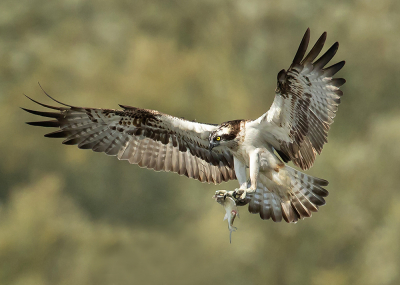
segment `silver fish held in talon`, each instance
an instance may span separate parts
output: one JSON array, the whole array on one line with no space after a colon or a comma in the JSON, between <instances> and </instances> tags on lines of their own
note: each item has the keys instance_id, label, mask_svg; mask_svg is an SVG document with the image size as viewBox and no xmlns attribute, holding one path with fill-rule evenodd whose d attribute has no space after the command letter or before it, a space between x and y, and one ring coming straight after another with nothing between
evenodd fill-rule
<instances>
[{"instance_id":1,"label":"silver fish held in talon","mask_svg":"<svg viewBox=\"0 0 400 285\"><path fill-rule=\"evenodd\" d=\"M237 228L233 226L234 221L237 215L239 218L239 213L236 204L235 200L228 196L226 191L222 190L218 190L220 191L216 191L216 193L213 197L217 202L223 206L226 212L225 217L224 215L224 220L228 220L228 228L230 232L230 244L231 242L231 238L232 232L237 230Z\"/></svg>"}]
</instances>

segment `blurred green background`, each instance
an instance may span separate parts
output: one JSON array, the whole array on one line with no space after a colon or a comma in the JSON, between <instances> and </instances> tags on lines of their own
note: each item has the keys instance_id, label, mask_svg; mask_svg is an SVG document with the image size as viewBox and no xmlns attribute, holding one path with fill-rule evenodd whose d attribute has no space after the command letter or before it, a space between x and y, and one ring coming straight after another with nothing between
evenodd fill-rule
<instances>
[{"instance_id":1,"label":"blurred green background","mask_svg":"<svg viewBox=\"0 0 400 285\"><path fill-rule=\"evenodd\" d=\"M400 284L400 94L400 0L365 1L231 0L210 0L86 1L2 0L0 8L0 284L97 284L310 284L314 285L369 284ZM18 108L38 108L23 93L43 102L52 104L37 85L38 80L47 92L65 103L81 106L116 108L117 103L159 110L165 113L209 123L242 118L256 118L268 109L273 99L278 70L289 67L306 28L311 28L312 44L324 31L328 31L327 48L337 40L341 44L333 63L346 59L346 67L337 75L347 79L340 108L322 155L308 173L329 180L327 204L311 218L292 224L263 221L243 208L230 244L223 208L211 199L215 190L236 188L236 181L214 186L169 173L156 173L105 155L61 145L61 140L42 138L46 130L23 124L36 119Z\"/></svg>"}]
</instances>

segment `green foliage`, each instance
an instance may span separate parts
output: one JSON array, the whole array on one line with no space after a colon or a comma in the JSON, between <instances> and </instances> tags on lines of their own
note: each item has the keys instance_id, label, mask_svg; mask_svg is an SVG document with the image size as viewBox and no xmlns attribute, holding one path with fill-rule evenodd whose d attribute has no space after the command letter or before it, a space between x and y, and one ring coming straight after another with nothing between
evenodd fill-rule
<instances>
[{"instance_id":1,"label":"green foliage","mask_svg":"<svg viewBox=\"0 0 400 285\"><path fill-rule=\"evenodd\" d=\"M400 0L368 1L223 0L81 1L59 1L0 1L0 284L269 284L380 284L400 284L400 200L398 166L400 162L400 97L398 93L400 89ZM19 110L19 106L35 108L22 94L50 103L35 82L40 81L45 90L61 101L74 105L115 108L117 103L159 110L180 117L213 123L242 118L255 118L267 110L273 99L277 73L283 68L288 68L307 26L311 29L312 42L324 31L328 32L327 48L337 40L341 44L334 63L346 59L346 66L337 76L346 78L342 103L323 152L309 173L329 180L327 205L312 217L294 225L261 220L242 208L230 246L227 225L222 220L225 211L211 199L215 189L235 189L237 182L231 182L216 186L203 184L171 173L158 173L120 162L116 158L61 145L59 140L42 138L45 130L24 125L35 118Z\"/></svg>"}]
</instances>

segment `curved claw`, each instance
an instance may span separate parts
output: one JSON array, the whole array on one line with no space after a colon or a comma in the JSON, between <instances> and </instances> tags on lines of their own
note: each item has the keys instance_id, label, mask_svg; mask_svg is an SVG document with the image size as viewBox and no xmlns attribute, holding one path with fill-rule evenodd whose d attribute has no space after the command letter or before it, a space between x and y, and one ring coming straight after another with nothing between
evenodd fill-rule
<instances>
[{"instance_id":1,"label":"curved claw","mask_svg":"<svg viewBox=\"0 0 400 285\"><path fill-rule=\"evenodd\" d=\"M232 196L236 199L239 200L245 200L246 196L246 190L242 189L238 188L240 189L235 189Z\"/></svg>"},{"instance_id":2,"label":"curved claw","mask_svg":"<svg viewBox=\"0 0 400 285\"><path fill-rule=\"evenodd\" d=\"M249 203L251 199L251 192L249 192L245 189L241 189L239 188L234 190L232 196L236 201L237 206L243 206Z\"/></svg>"},{"instance_id":3,"label":"curved claw","mask_svg":"<svg viewBox=\"0 0 400 285\"><path fill-rule=\"evenodd\" d=\"M217 202L221 204L224 200L225 201L227 197L232 197L235 201L237 206L243 206L249 203L251 199L251 192L246 191L246 189L242 189L238 188L233 191L219 190L216 191L214 196L213 197Z\"/></svg>"}]
</instances>

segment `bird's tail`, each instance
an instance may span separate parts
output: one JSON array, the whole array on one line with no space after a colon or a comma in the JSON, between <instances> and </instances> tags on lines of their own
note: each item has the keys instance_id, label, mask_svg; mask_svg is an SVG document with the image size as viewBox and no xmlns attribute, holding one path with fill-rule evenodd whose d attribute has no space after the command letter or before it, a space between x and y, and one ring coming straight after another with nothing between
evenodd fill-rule
<instances>
[{"instance_id":1,"label":"bird's tail","mask_svg":"<svg viewBox=\"0 0 400 285\"><path fill-rule=\"evenodd\" d=\"M278 184L268 178L260 179L256 192L252 195L249 204L249 211L252 213L259 213L262 219L271 219L276 222L280 222L282 218L289 223L295 222L306 217L311 217L312 212L318 212L318 207L325 204L324 197L328 196L328 191L322 187L328 185L328 181L307 175L286 165L284 170L285 176L284 186Z\"/></svg>"}]
</instances>

